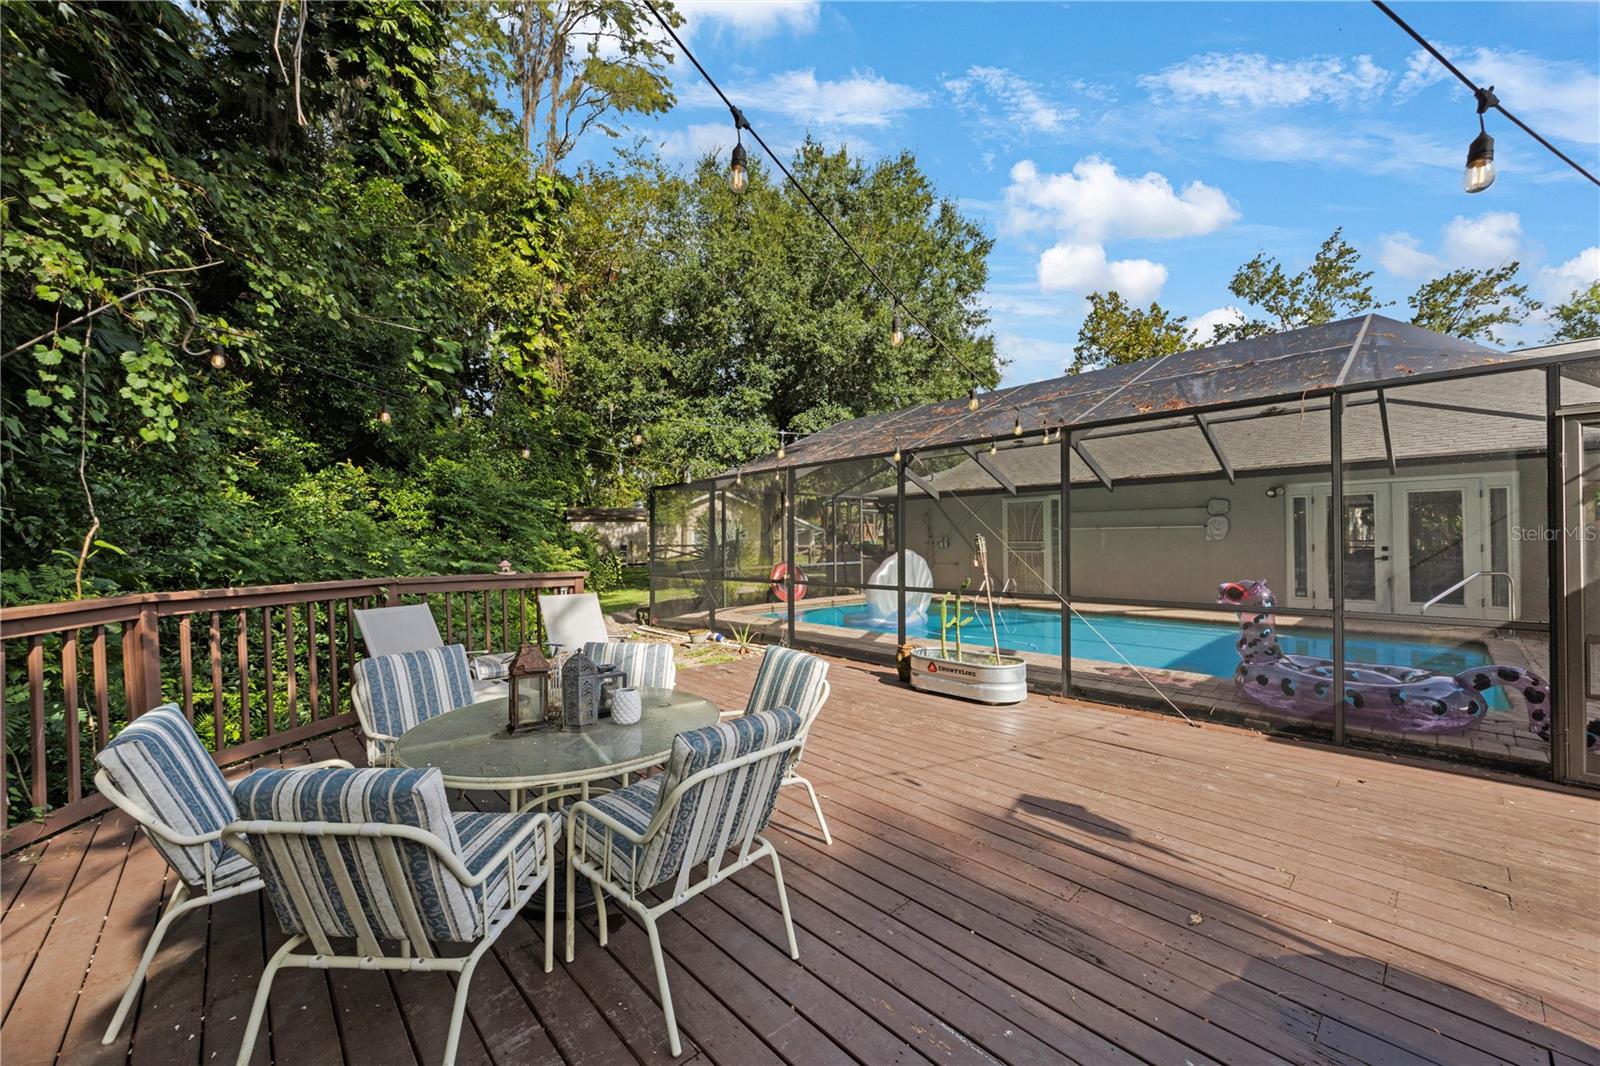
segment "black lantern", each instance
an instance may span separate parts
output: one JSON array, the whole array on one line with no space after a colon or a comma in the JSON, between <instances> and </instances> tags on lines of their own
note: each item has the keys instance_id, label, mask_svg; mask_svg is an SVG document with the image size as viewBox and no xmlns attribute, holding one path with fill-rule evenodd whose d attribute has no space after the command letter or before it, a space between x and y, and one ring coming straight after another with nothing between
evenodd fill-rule
<instances>
[{"instance_id":1,"label":"black lantern","mask_svg":"<svg viewBox=\"0 0 1600 1066\"><path fill-rule=\"evenodd\" d=\"M507 733L514 734L560 726L560 707L549 699L549 682L551 666L538 644L522 645L510 665L508 671L508 712Z\"/></svg>"}]
</instances>

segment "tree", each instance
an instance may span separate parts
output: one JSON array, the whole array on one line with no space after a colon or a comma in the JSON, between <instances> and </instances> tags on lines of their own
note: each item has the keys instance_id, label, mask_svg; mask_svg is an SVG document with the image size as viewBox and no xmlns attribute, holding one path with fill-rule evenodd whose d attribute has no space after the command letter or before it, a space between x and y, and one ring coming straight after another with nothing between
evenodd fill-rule
<instances>
[{"instance_id":1,"label":"tree","mask_svg":"<svg viewBox=\"0 0 1600 1066\"><path fill-rule=\"evenodd\" d=\"M481 32L496 39L509 57L509 62L495 65L520 96L522 140L529 155L541 159L541 168L552 175L585 131L595 126L613 138L618 132L603 121L609 113L633 112L647 115L667 111L675 102L665 70L672 57L650 9L640 0L514 0L503 8L490 8L478 23ZM675 28L683 22L670 3L664 0L656 6Z\"/></svg>"},{"instance_id":2,"label":"tree","mask_svg":"<svg viewBox=\"0 0 1600 1066\"><path fill-rule=\"evenodd\" d=\"M1310 266L1296 275L1288 276L1275 258L1259 254L1239 268L1229 284L1230 293L1266 312L1266 317L1246 317L1242 322L1219 325L1215 333L1214 344L1320 324L1375 308L1370 281L1374 272L1359 269L1360 253L1342 237L1342 229L1336 229L1323 243Z\"/></svg>"},{"instance_id":3,"label":"tree","mask_svg":"<svg viewBox=\"0 0 1600 1066\"><path fill-rule=\"evenodd\" d=\"M1513 281L1521 265L1515 260L1502 266L1478 270L1456 269L1424 283L1407 300L1413 310L1412 323L1435 332L1473 340L1496 341L1495 327L1518 324L1543 305L1528 295L1528 286Z\"/></svg>"},{"instance_id":4,"label":"tree","mask_svg":"<svg viewBox=\"0 0 1600 1066\"><path fill-rule=\"evenodd\" d=\"M1153 301L1146 310L1127 304L1117 291L1097 292L1089 294L1090 311L1080 327L1074 360L1067 368L1068 374L1129 363L1151 357L1183 351L1190 346L1190 330L1185 316L1172 314Z\"/></svg>"},{"instance_id":5,"label":"tree","mask_svg":"<svg viewBox=\"0 0 1600 1066\"><path fill-rule=\"evenodd\" d=\"M986 283L990 239L937 192L909 154L865 165L846 152L807 142L797 150L791 168L938 342L906 320L906 339L898 349L889 340L896 309L793 189L758 165L751 166L748 187L738 195L729 188L724 160L707 157L688 175L636 156L584 175L575 210L574 338L568 349L566 406L586 414L600 439L631 455L631 462L594 469L596 501L634 499L652 467L704 475L776 448L778 431L805 433L857 416L965 394L972 385L991 386L999 380L995 352L979 297ZM640 447L630 445L636 429L645 437Z\"/></svg>"},{"instance_id":6,"label":"tree","mask_svg":"<svg viewBox=\"0 0 1600 1066\"><path fill-rule=\"evenodd\" d=\"M1590 282L1587 288L1576 291L1565 301L1552 307L1551 314L1556 327L1550 338L1551 342L1585 339L1600 336L1600 281Z\"/></svg>"}]
</instances>

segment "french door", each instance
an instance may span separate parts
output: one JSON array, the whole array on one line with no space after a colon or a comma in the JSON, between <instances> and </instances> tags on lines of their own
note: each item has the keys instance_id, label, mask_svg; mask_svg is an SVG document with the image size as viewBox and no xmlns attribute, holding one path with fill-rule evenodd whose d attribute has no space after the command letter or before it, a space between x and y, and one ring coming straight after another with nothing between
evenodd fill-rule
<instances>
[{"instance_id":1,"label":"french door","mask_svg":"<svg viewBox=\"0 0 1600 1066\"><path fill-rule=\"evenodd\" d=\"M1562 507L1564 522L1559 538L1563 620L1561 674L1555 681L1556 708L1563 725L1556 739L1565 739L1555 754L1556 776L1600 785L1600 416L1569 417L1563 422Z\"/></svg>"},{"instance_id":2,"label":"french door","mask_svg":"<svg viewBox=\"0 0 1600 1066\"><path fill-rule=\"evenodd\" d=\"M1057 538L1059 530L1059 499L1041 497L1004 500L1002 525L1004 544L1001 580L1006 591L1025 594L1048 594L1055 588L1054 578Z\"/></svg>"},{"instance_id":3,"label":"french door","mask_svg":"<svg viewBox=\"0 0 1600 1066\"><path fill-rule=\"evenodd\" d=\"M1513 537L1515 494L1511 474L1489 477L1409 478L1347 484L1343 500L1345 606L1350 611L1449 618L1514 618L1515 568ZM1331 607L1332 563L1336 516L1327 486L1305 486L1288 490L1286 515L1290 566L1290 606Z\"/></svg>"}]
</instances>

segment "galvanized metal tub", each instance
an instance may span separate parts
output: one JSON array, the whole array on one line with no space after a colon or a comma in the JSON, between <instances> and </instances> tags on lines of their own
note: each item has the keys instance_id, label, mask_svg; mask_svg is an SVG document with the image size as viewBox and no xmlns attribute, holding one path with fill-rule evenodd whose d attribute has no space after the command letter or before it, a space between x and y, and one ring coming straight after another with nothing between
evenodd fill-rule
<instances>
[{"instance_id":1,"label":"galvanized metal tub","mask_svg":"<svg viewBox=\"0 0 1600 1066\"><path fill-rule=\"evenodd\" d=\"M1019 657L985 652L963 651L959 659L953 651L947 655L936 647L914 648L911 658L911 685L917 689L990 704L1014 704L1026 698L1026 662Z\"/></svg>"}]
</instances>

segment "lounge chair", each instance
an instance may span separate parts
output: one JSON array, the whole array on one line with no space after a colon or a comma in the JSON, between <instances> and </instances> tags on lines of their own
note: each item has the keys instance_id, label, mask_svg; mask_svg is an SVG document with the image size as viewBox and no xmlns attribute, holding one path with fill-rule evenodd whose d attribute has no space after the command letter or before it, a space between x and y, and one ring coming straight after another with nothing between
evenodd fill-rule
<instances>
[{"instance_id":1,"label":"lounge chair","mask_svg":"<svg viewBox=\"0 0 1600 1066\"><path fill-rule=\"evenodd\" d=\"M606 643L611 639L607 630L597 594L579 593L564 594L538 594L538 605L547 642L562 649L576 650L589 643Z\"/></svg>"},{"instance_id":2,"label":"lounge chair","mask_svg":"<svg viewBox=\"0 0 1600 1066\"><path fill-rule=\"evenodd\" d=\"M392 766L394 744L406 731L427 720L476 701L464 647L459 645L366 658L356 664L352 700L366 740L369 766Z\"/></svg>"},{"instance_id":3,"label":"lounge chair","mask_svg":"<svg viewBox=\"0 0 1600 1066\"><path fill-rule=\"evenodd\" d=\"M665 772L599 798L578 802L568 808L566 960L572 962L574 943L574 880L581 873L595 889L601 946L607 943L606 896L613 897L641 921L648 936L672 1055L680 1055L681 1046L656 922L663 914L764 857L770 858L791 959L799 956L777 851L764 835L788 761L802 744L800 715L779 707L677 735ZM645 892L658 885L667 885L661 902L646 901ZM723 857L736 848L734 859L724 866Z\"/></svg>"},{"instance_id":4,"label":"lounge chair","mask_svg":"<svg viewBox=\"0 0 1600 1066\"><path fill-rule=\"evenodd\" d=\"M355 620L367 649L368 656L375 657L444 647L445 643L431 609L426 604L414 604L354 611ZM469 668L475 694L480 698L489 698L505 694L505 670L507 654L469 653Z\"/></svg>"},{"instance_id":5,"label":"lounge chair","mask_svg":"<svg viewBox=\"0 0 1600 1066\"><path fill-rule=\"evenodd\" d=\"M552 867L559 830L559 814L451 813L439 770L259 770L246 777L234 790L242 818L230 828L255 854L268 898L288 939L269 959L261 978L237 1061L248 1065L275 975L283 968L454 972L458 974L443 1063L454 1063L471 978L478 962L539 888L544 885L545 973L553 966L554 905ZM442 956L434 946L472 944L467 955ZM352 940L354 948L336 948L334 940ZM309 940L312 953L296 951Z\"/></svg>"},{"instance_id":6,"label":"lounge chair","mask_svg":"<svg viewBox=\"0 0 1600 1066\"><path fill-rule=\"evenodd\" d=\"M99 768L94 782L102 795L136 822L179 878L103 1037L103 1044L113 1043L142 987L149 966L174 921L186 912L260 889L263 883L249 856L223 845L224 829L238 817L234 799L216 764L177 705L167 704L140 715L95 755ZM337 760L320 765L349 766Z\"/></svg>"}]
</instances>

